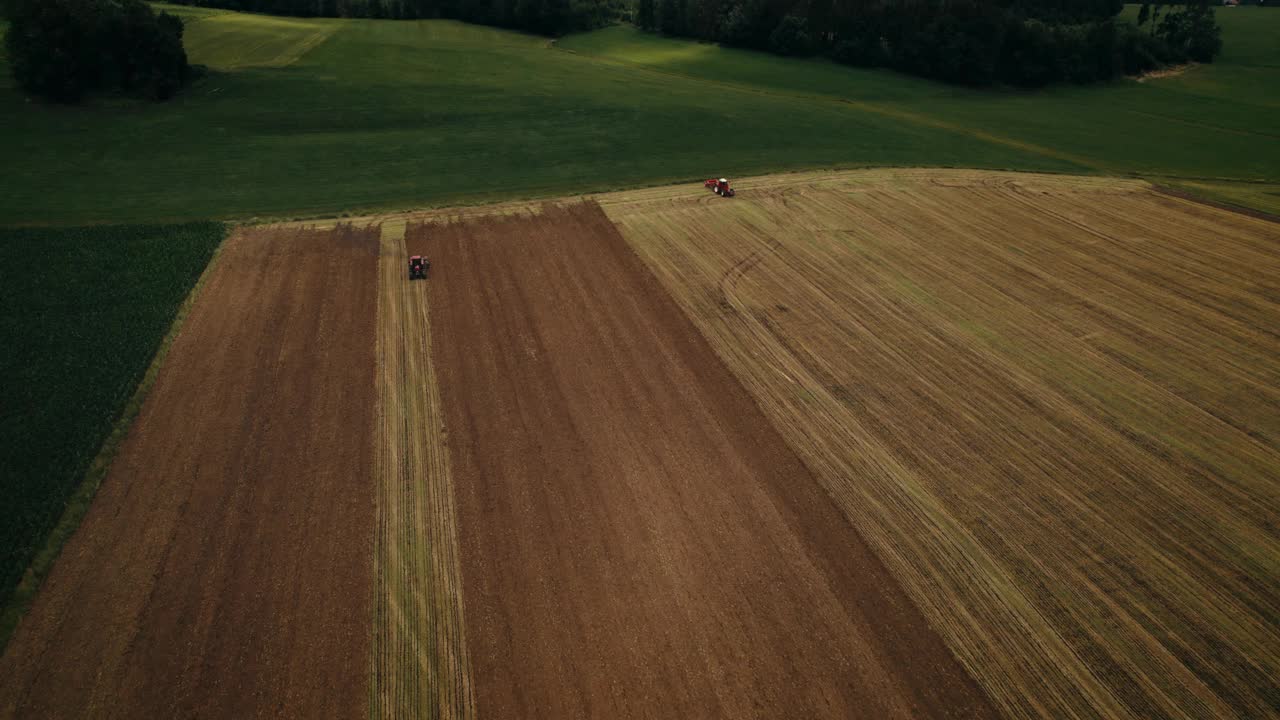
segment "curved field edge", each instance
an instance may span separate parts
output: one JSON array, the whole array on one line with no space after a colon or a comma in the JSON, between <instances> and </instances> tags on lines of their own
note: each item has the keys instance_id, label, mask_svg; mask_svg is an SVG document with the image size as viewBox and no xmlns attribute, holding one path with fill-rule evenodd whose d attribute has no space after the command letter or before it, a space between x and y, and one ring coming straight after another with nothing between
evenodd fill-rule
<instances>
[{"instance_id":1,"label":"curved field edge","mask_svg":"<svg viewBox=\"0 0 1280 720\"><path fill-rule=\"evenodd\" d=\"M1241 8L1242 12L1219 12L1227 50L1217 63L1200 66L1186 75L1141 84L1128 80L1092 87L1057 86L1034 92L1002 90L967 91L888 71L848 67L825 61L780 58L761 53L659 36L622 26L566 37L556 47L596 62L632 67L718 86L752 88L761 93L848 103L913 122L942 123L963 132L972 132L1009 145L1057 155L1098 172L1144 176L1263 183L1276 181L1275 130L1257 122L1271 110L1268 89L1280 89L1280 47L1269 41L1280 24L1280 15L1255 8Z\"/></svg>"},{"instance_id":2,"label":"curved field edge","mask_svg":"<svg viewBox=\"0 0 1280 720\"><path fill-rule=\"evenodd\" d=\"M391 209L364 213L348 213L336 216L269 221L264 219L260 224L293 227L329 228L348 223L358 226L381 223L438 221L495 215L527 213L537 214L549 202L553 205L593 200L606 208L611 204L642 199L655 200L672 200L685 197L696 197L712 201L702 184L705 178L698 176L678 181L594 192L554 196L509 199L500 201L400 210ZM1103 187L1147 188L1151 185L1143 179L1035 171L970 168L877 166L867 167L805 169L737 177L732 179L733 188L749 191L789 186L835 183L852 183L869 186L880 183L913 182L932 178L958 181L988 178L1050 183L1060 181Z\"/></svg>"},{"instance_id":3,"label":"curved field edge","mask_svg":"<svg viewBox=\"0 0 1280 720\"><path fill-rule=\"evenodd\" d=\"M228 234L226 225L214 224L216 240L211 249L203 269L178 306L167 331L160 341L140 380L118 414L109 431L80 480L69 495L55 525L50 529L11 593L0 607L0 652L3 650L54 564L64 544L73 535L90 506L120 447L127 435L158 375L173 342L181 331L183 323L216 263L222 242Z\"/></svg>"},{"instance_id":4,"label":"curved field edge","mask_svg":"<svg viewBox=\"0 0 1280 720\"><path fill-rule=\"evenodd\" d=\"M155 221L160 218L213 217L240 220L319 217L348 212L553 196L688 179L709 172L740 174L818 167L936 165L1061 171L1085 168L944 128L919 125L832 102L813 103L660 75L641 69L608 66L546 47L545 40L445 21L352 21L342 22L326 41L287 67L214 72L170 103L155 105L101 103L78 109L26 103L11 86L0 91L0 113L9 112L12 142L0 149L0 161L25 181L0 196L0 223ZM192 24L193 37L236 24L220 15ZM209 62L236 62L213 54ZM149 132L134 132L141 121Z\"/></svg>"}]
</instances>

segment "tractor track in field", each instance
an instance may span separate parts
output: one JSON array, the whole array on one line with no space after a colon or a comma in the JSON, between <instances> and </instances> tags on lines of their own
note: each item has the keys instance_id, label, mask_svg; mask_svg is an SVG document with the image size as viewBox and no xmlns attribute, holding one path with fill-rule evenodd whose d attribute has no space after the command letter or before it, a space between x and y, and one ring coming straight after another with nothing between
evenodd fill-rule
<instances>
[{"instance_id":1,"label":"tractor track in field","mask_svg":"<svg viewBox=\"0 0 1280 720\"><path fill-rule=\"evenodd\" d=\"M436 372L432 361L427 282L408 282L403 222L382 225L378 301L378 453L375 467L378 483L375 620L372 659L372 715L376 718L470 718L476 714L465 635L454 494Z\"/></svg>"},{"instance_id":2,"label":"tractor track in field","mask_svg":"<svg viewBox=\"0 0 1280 720\"><path fill-rule=\"evenodd\" d=\"M243 228L226 241L86 517L66 546L0 659L0 717L238 717L351 718L366 712L374 514L372 495L376 235L347 226L331 230Z\"/></svg>"},{"instance_id":3,"label":"tractor track in field","mask_svg":"<svg viewBox=\"0 0 1280 720\"><path fill-rule=\"evenodd\" d=\"M991 706L890 576L595 204L543 207L533 214L446 219L408 227L407 252L430 255L434 268L428 291L434 350L457 500L467 631L478 714L493 717L991 717Z\"/></svg>"}]
</instances>

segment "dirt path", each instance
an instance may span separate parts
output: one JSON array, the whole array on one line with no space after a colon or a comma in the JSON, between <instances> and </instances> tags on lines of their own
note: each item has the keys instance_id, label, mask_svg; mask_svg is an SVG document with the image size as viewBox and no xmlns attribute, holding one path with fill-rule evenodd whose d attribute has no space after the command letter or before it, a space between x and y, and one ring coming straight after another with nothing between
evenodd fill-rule
<instances>
[{"instance_id":1,"label":"dirt path","mask_svg":"<svg viewBox=\"0 0 1280 720\"><path fill-rule=\"evenodd\" d=\"M579 205L535 217L481 218L446 226L410 226L407 250L431 255L430 315L458 503L468 635L478 710L484 717L961 717L991 715L989 703L847 521L595 205Z\"/></svg>"},{"instance_id":2,"label":"dirt path","mask_svg":"<svg viewBox=\"0 0 1280 720\"><path fill-rule=\"evenodd\" d=\"M379 262L377 479L378 485L375 621L372 660L373 718L467 718L475 715L465 637L454 494L448 453L444 443L443 413L432 359L426 282L408 282L404 241L405 223L383 224Z\"/></svg>"},{"instance_id":3,"label":"dirt path","mask_svg":"<svg viewBox=\"0 0 1280 720\"><path fill-rule=\"evenodd\" d=\"M245 231L228 240L120 454L79 530L69 543L0 661L0 717L243 718L254 717L353 718L367 712L371 569L374 505L372 487L377 231L340 228L331 233L305 230Z\"/></svg>"}]
</instances>

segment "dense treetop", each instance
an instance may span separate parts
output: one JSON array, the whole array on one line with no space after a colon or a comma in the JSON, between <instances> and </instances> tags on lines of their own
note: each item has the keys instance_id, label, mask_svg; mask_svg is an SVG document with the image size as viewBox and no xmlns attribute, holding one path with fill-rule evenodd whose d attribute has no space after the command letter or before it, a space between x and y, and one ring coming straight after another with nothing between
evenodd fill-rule
<instances>
[{"instance_id":1,"label":"dense treetop","mask_svg":"<svg viewBox=\"0 0 1280 720\"><path fill-rule=\"evenodd\" d=\"M974 85L1006 84L1031 88L1057 82L1088 83L1189 61L1211 62L1221 49L1220 33L1209 0L1144 4L1137 26L1114 19L1123 7L1121 0L634 0L556 0L174 0L184 4L289 15L388 18L449 18L552 35L591 29L628 15L643 29L789 55L824 55L851 65L889 68L949 82ZM59 100L75 100L87 92L110 87L162 99L174 93L188 77L180 20L164 13L157 15L141 0L9 0L12 28L6 40L16 79L28 92Z\"/></svg>"},{"instance_id":2,"label":"dense treetop","mask_svg":"<svg viewBox=\"0 0 1280 720\"><path fill-rule=\"evenodd\" d=\"M636 23L645 29L789 55L823 54L844 63L870 67L883 66L950 82L978 85L1001 83L1023 86L1038 86L1060 81L1089 82L1148 71L1173 62L1211 61L1221 48L1220 34L1207 0L1195 0L1181 4L1165 3L1145 13L1143 28L1114 20L1124 5L1120 0L637 0Z\"/></svg>"},{"instance_id":3,"label":"dense treetop","mask_svg":"<svg viewBox=\"0 0 1280 720\"><path fill-rule=\"evenodd\" d=\"M104 91L116 91L158 100L170 98L188 79L190 71L182 42L184 27L180 19L168 13L156 13L142 0L8 0L2 8L10 24L4 42L13 75L19 87L29 94L60 102L76 102L87 94Z\"/></svg>"}]
</instances>

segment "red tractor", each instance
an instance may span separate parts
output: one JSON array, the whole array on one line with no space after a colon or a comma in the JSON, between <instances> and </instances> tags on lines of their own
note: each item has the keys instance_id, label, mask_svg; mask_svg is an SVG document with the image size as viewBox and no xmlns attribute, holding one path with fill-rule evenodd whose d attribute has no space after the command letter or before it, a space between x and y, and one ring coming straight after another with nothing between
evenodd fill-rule
<instances>
[{"instance_id":1,"label":"red tractor","mask_svg":"<svg viewBox=\"0 0 1280 720\"><path fill-rule=\"evenodd\" d=\"M731 188L728 180L724 178L712 178L704 181L704 187L710 189L718 195L725 197L734 197L735 191Z\"/></svg>"},{"instance_id":2,"label":"red tractor","mask_svg":"<svg viewBox=\"0 0 1280 720\"><path fill-rule=\"evenodd\" d=\"M409 280L422 279L426 280L430 264L427 258L416 255L409 258Z\"/></svg>"}]
</instances>

